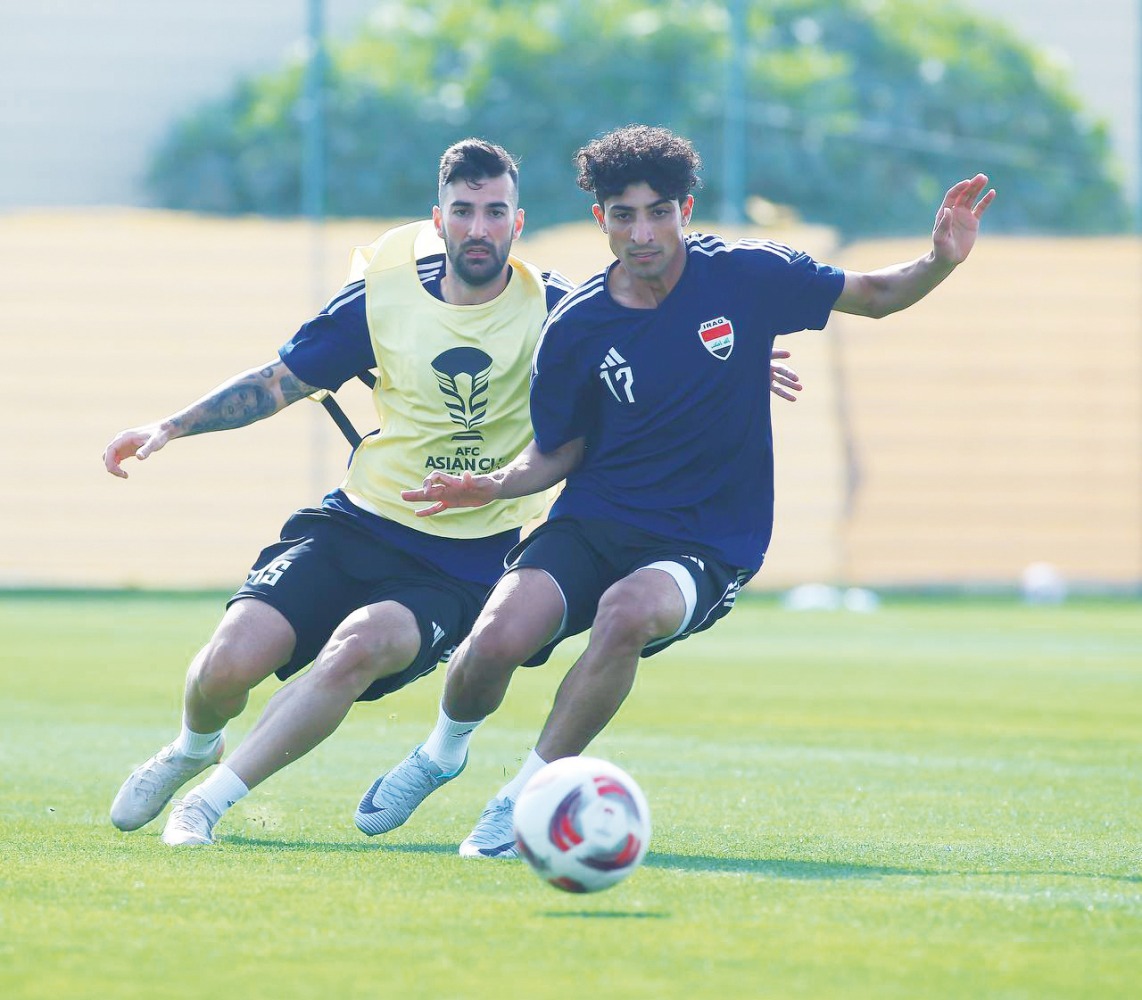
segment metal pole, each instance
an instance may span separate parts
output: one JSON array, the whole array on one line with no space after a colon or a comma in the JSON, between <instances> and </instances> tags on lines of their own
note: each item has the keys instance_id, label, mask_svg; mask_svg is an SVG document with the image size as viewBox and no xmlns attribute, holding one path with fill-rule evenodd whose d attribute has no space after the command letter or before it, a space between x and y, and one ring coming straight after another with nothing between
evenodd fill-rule
<instances>
[{"instance_id":1,"label":"metal pole","mask_svg":"<svg viewBox=\"0 0 1142 1000\"><path fill-rule=\"evenodd\" d=\"M1137 22L1136 29L1138 45L1136 55L1136 64L1138 87L1136 98L1138 115L1137 122L1135 176L1135 210L1136 232L1142 235L1142 0L1138 0Z\"/></svg>"},{"instance_id":2,"label":"metal pole","mask_svg":"<svg viewBox=\"0 0 1142 1000\"><path fill-rule=\"evenodd\" d=\"M302 214L314 220L320 220L324 212L325 174L324 139L324 101L325 55L323 21L323 0L308 0L307 35L307 58L302 105L303 143L301 190Z\"/></svg>"},{"instance_id":3,"label":"metal pole","mask_svg":"<svg viewBox=\"0 0 1142 1000\"><path fill-rule=\"evenodd\" d=\"M311 239L310 279L314 311L320 307L326 294L324 271L323 224L325 209L325 111L324 91L326 71L326 57L324 37L324 0L307 0L306 62L301 109L303 136L300 201L302 214L310 221ZM329 445L325 414L319 408L310 408L310 502L314 504L328 486L326 470L332 449Z\"/></svg>"},{"instance_id":4,"label":"metal pole","mask_svg":"<svg viewBox=\"0 0 1142 1000\"><path fill-rule=\"evenodd\" d=\"M746 33L746 0L728 0L727 5L730 49L726 65L723 159L723 197L721 209L721 220L727 223L741 223L746 221L745 205L746 191L745 93Z\"/></svg>"}]
</instances>

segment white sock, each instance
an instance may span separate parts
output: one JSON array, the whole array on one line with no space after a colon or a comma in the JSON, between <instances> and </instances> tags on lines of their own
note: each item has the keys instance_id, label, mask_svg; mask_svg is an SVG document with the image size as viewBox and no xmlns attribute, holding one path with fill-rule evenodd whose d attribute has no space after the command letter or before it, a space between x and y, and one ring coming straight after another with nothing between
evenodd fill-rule
<instances>
[{"instance_id":1,"label":"white sock","mask_svg":"<svg viewBox=\"0 0 1142 1000\"><path fill-rule=\"evenodd\" d=\"M497 793L497 797L508 798L513 801L517 800L528 780L547 763L532 749L516 776Z\"/></svg>"},{"instance_id":2,"label":"white sock","mask_svg":"<svg viewBox=\"0 0 1142 1000\"><path fill-rule=\"evenodd\" d=\"M192 794L196 795L219 817L229 808L248 794L249 789L239 776L225 764L220 764L206 780L192 790Z\"/></svg>"},{"instance_id":3,"label":"white sock","mask_svg":"<svg viewBox=\"0 0 1142 1000\"><path fill-rule=\"evenodd\" d=\"M175 744L179 752L185 756L194 757L203 757L208 756L216 749L218 741L222 734L221 730L211 733L202 734L191 731L184 720L182 724L181 732Z\"/></svg>"},{"instance_id":4,"label":"white sock","mask_svg":"<svg viewBox=\"0 0 1142 1000\"><path fill-rule=\"evenodd\" d=\"M455 771L460 768L465 759L469 742L473 733L483 720L468 722L455 721L448 716L442 704L440 708L436 726L421 748L422 752L447 773Z\"/></svg>"}]
</instances>

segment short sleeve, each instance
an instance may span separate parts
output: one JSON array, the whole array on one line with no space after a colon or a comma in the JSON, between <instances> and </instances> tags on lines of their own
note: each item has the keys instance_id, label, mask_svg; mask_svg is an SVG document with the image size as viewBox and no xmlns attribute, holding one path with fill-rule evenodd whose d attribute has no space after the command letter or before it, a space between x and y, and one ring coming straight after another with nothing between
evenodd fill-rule
<instances>
[{"instance_id":1,"label":"short sleeve","mask_svg":"<svg viewBox=\"0 0 1142 1000\"><path fill-rule=\"evenodd\" d=\"M546 295L547 306L549 313L569 293L576 287L570 280L560 273L555 271L542 272L542 274Z\"/></svg>"},{"instance_id":2,"label":"short sleeve","mask_svg":"<svg viewBox=\"0 0 1142 1000\"><path fill-rule=\"evenodd\" d=\"M281 359L298 378L312 386L335 390L359 372L377 366L366 318L364 281L357 281L345 286L318 315L304 324L278 352Z\"/></svg>"},{"instance_id":3,"label":"short sleeve","mask_svg":"<svg viewBox=\"0 0 1142 1000\"><path fill-rule=\"evenodd\" d=\"M824 328L835 303L844 287L844 270L831 265L821 263L804 253L793 251L783 267L769 270L764 295L764 307L770 316L775 334L785 334L807 329L819 330Z\"/></svg>"},{"instance_id":4,"label":"short sleeve","mask_svg":"<svg viewBox=\"0 0 1142 1000\"><path fill-rule=\"evenodd\" d=\"M576 362L572 352L566 349L567 337L566 322L557 320L546 327L536 351L532 375L530 395L531 415L535 439L541 453L549 453L577 438L589 435L593 421L589 383L584 374L583 367Z\"/></svg>"}]
</instances>

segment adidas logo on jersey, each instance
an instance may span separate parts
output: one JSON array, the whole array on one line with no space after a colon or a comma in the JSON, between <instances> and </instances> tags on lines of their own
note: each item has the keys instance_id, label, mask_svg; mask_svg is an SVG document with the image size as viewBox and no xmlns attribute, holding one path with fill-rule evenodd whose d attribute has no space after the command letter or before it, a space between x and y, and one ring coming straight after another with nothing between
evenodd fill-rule
<instances>
[{"instance_id":1,"label":"adidas logo on jersey","mask_svg":"<svg viewBox=\"0 0 1142 1000\"><path fill-rule=\"evenodd\" d=\"M621 403L634 403L633 386L633 373L631 367L617 350L613 346L607 353L600 365L600 377L606 384L614 398Z\"/></svg>"}]
</instances>

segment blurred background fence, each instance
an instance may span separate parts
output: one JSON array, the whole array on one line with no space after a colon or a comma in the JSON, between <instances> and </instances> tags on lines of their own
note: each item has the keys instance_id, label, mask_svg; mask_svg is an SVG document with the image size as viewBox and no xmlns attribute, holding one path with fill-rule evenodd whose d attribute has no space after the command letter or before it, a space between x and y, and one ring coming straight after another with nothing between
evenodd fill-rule
<instances>
[{"instance_id":1,"label":"blurred background fence","mask_svg":"<svg viewBox=\"0 0 1142 1000\"><path fill-rule=\"evenodd\" d=\"M306 66L305 3L198 4L193 11L131 1L107 9L58 0L0 12L0 120L6 139L0 153L0 330L6 362L0 369L0 525L0 586L233 586L288 513L336 484L348 453L321 408L307 403L244 431L178 441L120 482L101 470L101 448L118 429L166 415L241 369L261 363L340 285L351 246L369 242L389 223L378 218L227 217L163 209L145 176L164 134L203 100L223 97L239 75ZM1012 586L1030 565L1048 563L1074 585L1135 590L1142 584L1142 237L1112 222L1097 233L1053 232L997 217L966 266L918 307L880 322L837 316L826 331L787 338L807 387L797 404L774 403L778 453L777 529L760 587L785 587L808 581L874 586ZM1139 4L1116 0L1077 13L1072 4L977 3L970 7L1005 9L1014 29L1071 34L1073 73L1087 102L1083 114L1106 123L1124 205L1136 200ZM811 204L791 212L757 205L752 225L726 222L724 146L703 145L712 190L700 197L695 229L778 238L847 268L868 268L913 257L926 248L929 213L908 226L908 239L849 231L816 219ZM530 226L520 255L580 280L608 261L605 243L592 225ZM365 15L401 5L328 0L324 30L348 36ZM367 395L360 386L341 393L359 426L371 426ZM889 180L881 191L853 187L850 200L888 205L896 197ZM401 201L389 214L407 217L428 210L432 196ZM431 186L435 167L422 157L402 168ZM812 153L810 139L785 127L775 134ZM1092 63L1082 45L1094 25L1100 54ZM525 195L538 166L525 158ZM465 122L453 124L449 141L467 133ZM575 197L569 168L561 182Z\"/></svg>"}]
</instances>

